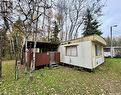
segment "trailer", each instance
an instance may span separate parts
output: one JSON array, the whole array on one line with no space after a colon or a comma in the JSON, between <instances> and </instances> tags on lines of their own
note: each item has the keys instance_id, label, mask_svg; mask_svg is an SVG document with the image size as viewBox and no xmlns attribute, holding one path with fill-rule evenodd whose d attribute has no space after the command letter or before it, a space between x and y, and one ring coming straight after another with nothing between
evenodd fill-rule
<instances>
[{"instance_id":1,"label":"trailer","mask_svg":"<svg viewBox=\"0 0 121 95\"><path fill-rule=\"evenodd\" d=\"M61 43L58 49L58 50L60 53L60 62L64 64L67 64L76 66L85 68L90 69L91 69L91 70L95 68L103 63L104 63L104 52L103 48L106 44L106 41L101 37L97 35L92 35L90 36L82 37L74 40L66 41Z\"/></svg>"},{"instance_id":2,"label":"trailer","mask_svg":"<svg viewBox=\"0 0 121 95\"><path fill-rule=\"evenodd\" d=\"M121 59L121 47L119 46L116 46L112 47L112 53L113 57L117 57L115 58L120 57ZM111 57L111 47L104 47L104 56L107 57Z\"/></svg>"}]
</instances>

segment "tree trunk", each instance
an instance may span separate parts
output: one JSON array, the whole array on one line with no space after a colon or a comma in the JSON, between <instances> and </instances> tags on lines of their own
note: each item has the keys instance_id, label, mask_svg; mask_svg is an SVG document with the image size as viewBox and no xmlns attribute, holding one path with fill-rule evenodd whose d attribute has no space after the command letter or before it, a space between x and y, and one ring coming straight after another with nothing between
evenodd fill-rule
<instances>
[{"instance_id":1,"label":"tree trunk","mask_svg":"<svg viewBox=\"0 0 121 95\"><path fill-rule=\"evenodd\" d=\"M15 64L15 80L18 80L18 67L17 56L15 52L15 59L16 57Z\"/></svg>"},{"instance_id":2,"label":"tree trunk","mask_svg":"<svg viewBox=\"0 0 121 95\"><path fill-rule=\"evenodd\" d=\"M13 52L12 47L12 42L10 38L10 41L9 49L10 57L11 61L13 57L12 56L13 53L12 50Z\"/></svg>"},{"instance_id":3,"label":"tree trunk","mask_svg":"<svg viewBox=\"0 0 121 95\"><path fill-rule=\"evenodd\" d=\"M2 78L2 56L1 56L1 49L0 49L0 79ZM1 48L1 47L0 47Z\"/></svg>"},{"instance_id":4,"label":"tree trunk","mask_svg":"<svg viewBox=\"0 0 121 95\"><path fill-rule=\"evenodd\" d=\"M1 33L0 38L0 43L1 41L0 46L0 80L2 77L2 52L3 46L2 48L3 44L3 37Z\"/></svg>"},{"instance_id":5,"label":"tree trunk","mask_svg":"<svg viewBox=\"0 0 121 95\"><path fill-rule=\"evenodd\" d=\"M18 54L19 56L18 47L18 40L17 35L16 33L14 46L15 60L16 58L15 67L15 79L18 80ZM15 46L16 44L16 48Z\"/></svg>"},{"instance_id":6,"label":"tree trunk","mask_svg":"<svg viewBox=\"0 0 121 95\"><path fill-rule=\"evenodd\" d=\"M31 70L35 70L35 62L36 58L35 60L36 56L35 57L36 53L36 33L34 33L34 45L33 58L33 62L31 63L33 63L32 67L33 69Z\"/></svg>"},{"instance_id":7,"label":"tree trunk","mask_svg":"<svg viewBox=\"0 0 121 95\"><path fill-rule=\"evenodd\" d=\"M28 59L28 55L27 42L27 37L25 40L25 58L24 69L24 73L27 73L27 69Z\"/></svg>"},{"instance_id":8,"label":"tree trunk","mask_svg":"<svg viewBox=\"0 0 121 95\"><path fill-rule=\"evenodd\" d=\"M23 49L25 44L25 40L24 38L20 51L20 59L22 65L23 63Z\"/></svg>"},{"instance_id":9,"label":"tree trunk","mask_svg":"<svg viewBox=\"0 0 121 95\"><path fill-rule=\"evenodd\" d=\"M2 61L0 57L0 80L2 77Z\"/></svg>"},{"instance_id":10,"label":"tree trunk","mask_svg":"<svg viewBox=\"0 0 121 95\"><path fill-rule=\"evenodd\" d=\"M36 70L35 69L35 62L36 58L35 60L36 56L36 49L37 39L38 27L38 23L39 19L37 18L37 20L35 24L36 24L35 31L33 31L34 35L34 45L33 58L33 62L32 62L33 64L32 69L33 67L32 71ZM39 8L37 11L37 17L39 15Z\"/></svg>"}]
</instances>

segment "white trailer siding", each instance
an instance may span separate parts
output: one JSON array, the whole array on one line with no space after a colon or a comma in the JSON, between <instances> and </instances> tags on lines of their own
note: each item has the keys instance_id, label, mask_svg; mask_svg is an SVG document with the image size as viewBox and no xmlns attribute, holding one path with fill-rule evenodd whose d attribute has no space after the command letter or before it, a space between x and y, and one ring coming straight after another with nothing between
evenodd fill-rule
<instances>
[{"instance_id":1,"label":"white trailer siding","mask_svg":"<svg viewBox=\"0 0 121 95\"><path fill-rule=\"evenodd\" d=\"M92 59L91 61L92 57L92 53L91 55L92 51L91 49L92 45L91 41L86 41L84 42L80 42L80 55L79 55L81 59L81 65L80 66L85 68L92 69Z\"/></svg>"},{"instance_id":2,"label":"white trailer siding","mask_svg":"<svg viewBox=\"0 0 121 95\"><path fill-rule=\"evenodd\" d=\"M64 42L60 45L58 50L60 53L60 62L67 64L68 64L81 67L90 69L94 69L95 68L104 62L104 55L103 46L107 45L106 44L105 40L101 37L96 35L94 35L90 36L84 37L69 41Z\"/></svg>"},{"instance_id":3,"label":"white trailer siding","mask_svg":"<svg viewBox=\"0 0 121 95\"><path fill-rule=\"evenodd\" d=\"M92 56L93 64L93 68L97 67L98 66L103 63L104 63L104 53L103 46L102 46L99 44L93 42L92 45ZM96 55L96 49L95 45L99 45L101 49L101 55L97 56Z\"/></svg>"},{"instance_id":4,"label":"white trailer siding","mask_svg":"<svg viewBox=\"0 0 121 95\"><path fill-rule=\"evenodd\" d=\"M87 68L92 69L92 61L90 61L92 57L91 56L91 49L92 45L91 41L86 41L84 42L80 42L75 44L61 45L59 48L60 56L60 60L63 64L64 63L76 66ZM75 46L76 44L77 48L77 52L78 52L77 56L67 56L66 53L66 47L69 46Z\"/></svg>"}]
</instances>

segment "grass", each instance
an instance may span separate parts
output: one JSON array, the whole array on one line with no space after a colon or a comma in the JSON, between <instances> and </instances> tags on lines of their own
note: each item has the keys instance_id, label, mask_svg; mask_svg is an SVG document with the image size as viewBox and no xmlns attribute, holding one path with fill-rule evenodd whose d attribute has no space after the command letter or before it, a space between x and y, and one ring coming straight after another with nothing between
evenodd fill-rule
<instances>
[{"instance_id":1,"label":"grass","mask_svg":"<svg viewBox=\"0 0 121 95\"><path fill-rule=\"evenodd\" d=\"M3 64L3 77L1 82L0 80L0 95L121 95L121 59L115 59L117 58L112 59L108 58L105 63L97 68L96 68L95 72L91 72L91 73L81 70L78 70L74 68L67 67L61 66L58 68L54 68L50 69L46 67L44 69L36 70L33 74L34 78L32 82L30 82L29 78L29 74L26 74L26 75L22 73L22 70L19 65L19 79L16 81L14 78L14 61L4 61Z\"/></svg>"}]
</instances>

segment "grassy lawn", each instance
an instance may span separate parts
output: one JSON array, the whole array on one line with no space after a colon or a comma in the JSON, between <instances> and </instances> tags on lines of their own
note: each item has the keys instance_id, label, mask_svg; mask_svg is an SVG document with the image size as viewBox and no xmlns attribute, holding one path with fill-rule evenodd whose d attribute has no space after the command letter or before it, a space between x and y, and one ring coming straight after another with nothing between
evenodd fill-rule
<instances>
[{"instance_id":1,"label":"grassy lawn","mask_svg":"<svg viewBox=\"0 0 121 95\"><path fill-rule=\"evenodd\" d=\"M78 70L74 68L60 66L59 68L54 68L50 69L46 67L46 68L38 70L37 70L33 73L34 77L34 78L31 84L29 80L29 74L24 75L22 72L23 71L19 68L20 69L19 76L19 80L14 80L14 61L4 61L3 64L3 78L1 82L0 80L0 95L121 95L121 59L117 59L113 58L115 59L106 59L106 60L105 64L102 65L97 68L96 68L95 72L90 73L82 70Z\"/></svg>"}]
</instances>

